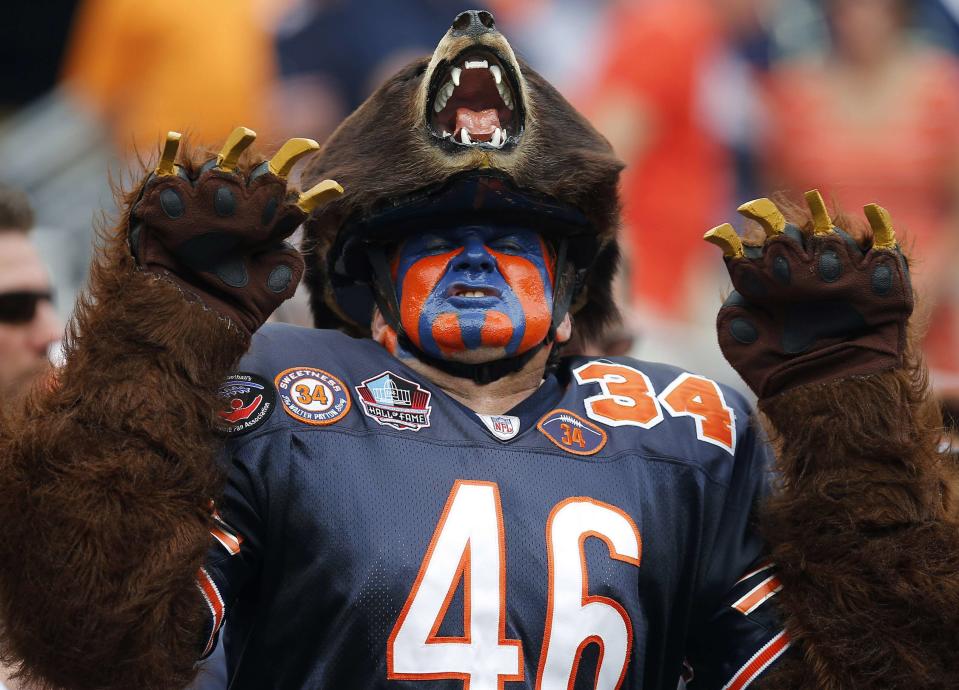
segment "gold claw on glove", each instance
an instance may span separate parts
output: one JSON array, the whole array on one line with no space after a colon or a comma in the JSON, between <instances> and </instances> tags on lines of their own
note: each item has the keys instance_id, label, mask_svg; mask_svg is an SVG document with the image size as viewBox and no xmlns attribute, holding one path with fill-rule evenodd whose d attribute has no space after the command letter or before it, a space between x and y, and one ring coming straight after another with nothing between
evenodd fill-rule
<instances>
[{"instance_id":1,"label":"gold claw on glove","mask_svg":"<svg viewBox=\"0 0 959 690\"><path fill-rule=\"evenodd\" d=\"M320 182L305 192L300 194L296 203L299 208L308 214L342 195L344 190L336 181L327 179Z\"/></svg>"},{"instance_id":2,"label":"gold claw on glove","mask_svg":"<svg viewBox=\"0 0 959 690\"><path fill-rule=\"evenodd\" d=\"M279 177L286 178L296 163L304 156L321 148L315 140L304 138L293 138L285 142L269 161L268 166L271 173Z\"/></svg>"},{"instance_id":3,"label":"gold claw on glove","mask_svg":"<svg viewBox=\"0 0 959 690\"><path fill-rule=\"evenodd\" d=\"M228 172L233 172L236 168L237 161L241 155L253 142L257 136L255 132L245 127L237 127L231 132L219 153L216 160L216 167L221 170Z\"/></svg>"},{"instance_id":4,"label":"gold claw on glove","mask_svg":"<svg viewBox=\"0 0 959 690\"><path fill-rule=\"evenodd\" d=\"M725 223L705 233L704 240L719 247L723 252L724 256L731 258L743 258L744 254L743 245L741 240L731 224Z\"/></svg>"},{"instance_id":5,"label":"gold claw on glove","mask_svg":"<svg viewBox=\"0 0 959 690\"><path fill-rule=\"evenodd\" d=\"M873 231L873 248L883 250L891 250L896 248L897 244L896 236L892 223L891 217L887 210L875 204L870 204L864 207L864 211L868 221Z\"/></svg>"},{"instance_id":6,"label":"gold claw on glove","mask_svg":"<svg viewBox=\"0 0 959 690\"><path fill-rule=\"evenodd\" d=\"M738 212L745 217L757 222L761 225L767 237L770 238L783 233L786 225L786 220L779 208L769 198L760 198L745 203L738 208Z\"/></svg>"},{"instance_id":7,"label":"gold claw on glove","mask_svg":"<svg viewBox=\"0 0 959 690\"><path fill-rule=\"evenodd\" d=\"M834 232L834 227L822 196L819 191L814 189L805 193L805 199L808 207L812 215L813 223L813 231L815 235L827 235Z\"/></svg>"},{"instance_id":8,"label":"gold claw on glove","mask_svg":"<svg viewBox=\"0 0 959 690\"><path fill-rule=\"evenodd\" d=\"M176 175L175 165L175 161L181 138L181 133L174 131L168 131L162 150L160 159L154 173L159 176Z\"/></svg>"}]
</instances>

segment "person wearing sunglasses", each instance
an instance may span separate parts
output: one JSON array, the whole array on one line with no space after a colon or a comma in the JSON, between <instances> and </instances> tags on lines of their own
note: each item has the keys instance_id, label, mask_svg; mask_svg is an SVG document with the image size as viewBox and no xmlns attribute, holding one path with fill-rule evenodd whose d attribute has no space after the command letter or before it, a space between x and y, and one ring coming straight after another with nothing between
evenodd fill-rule
<instances>
[{"instance_id":1,"label":"person wearing sunglasses","mask_svg":"<svg viewBox=\"0 0 959 690\"><path fill-rule=\"evenodd\" d=\"M49 367L48 350L62 336L62 325L54 309L49 275L29 237L29 232L33 224L33 212L24 194L12 188L0 186L0 394L6 395L20 391Z\"/></svg>"}]
</instances>

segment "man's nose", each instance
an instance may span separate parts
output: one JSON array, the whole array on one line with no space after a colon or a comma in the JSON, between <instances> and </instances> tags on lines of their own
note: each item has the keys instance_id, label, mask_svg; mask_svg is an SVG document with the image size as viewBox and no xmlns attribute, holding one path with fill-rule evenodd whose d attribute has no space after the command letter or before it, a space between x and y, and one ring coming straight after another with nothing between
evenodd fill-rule
<instances>
[{"instance_id":1,"label":"man's nose","mask_svg":"<svg viewBox=\"0 0 959 690\"><path fill-rule=\"evenodd\" d=\"M494 270L495 266L495 262L481 238L473 236L466 240L462 252L454 258L454 268L458 270L472 272L490 272Z\"/></svg>"},{"instance_id":2,"label":"man's nose","mask_svg":"<svg viewBox=\"0 0 959 690\"><path fill-rule=\"evenodd\" d=\"M62 338L63 332L63 326L52 304L47 301L41 301L37 306L37 312L31 324L31 344L38 354L46 354L50 346Z\"/></svg>"}]
</instances>

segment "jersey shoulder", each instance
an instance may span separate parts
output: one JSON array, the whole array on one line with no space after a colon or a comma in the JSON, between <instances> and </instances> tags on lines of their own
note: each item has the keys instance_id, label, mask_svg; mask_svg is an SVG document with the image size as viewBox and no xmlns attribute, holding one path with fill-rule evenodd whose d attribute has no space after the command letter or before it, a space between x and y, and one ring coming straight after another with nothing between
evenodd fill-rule
<instances>
[{"instance_id":1,"label":"jersey shoulder","mask_svg":"<svg viewBox=\"0 0 959 690\"><path fill-rule=\"evenodd\" d=\"M613 447L641 449L645 455L662 457L702 467L724 484L738 454L752 452L755 434L751 405L743 395L734 389L702 375L671 365L634 359L629 357L597 358L572 357L562 360L558 374L567 380L575 406L590 420L606 429Z\"/></svg>"},{"instance_id":2,"label":"jersey shoulder","mask_svg":"<svg viewBox=\"0 0 959 690\"><path fill-rule=\"evenodd\" d=\"M384 369L392 358L373 340L352 338L338 331L303 327L286 324L267 324L254 334L249 351L240 361L234 373L227 377L220 389L221 407L218 413L220 423L231 440L240 441L245 438L297 426L327 426L339 421L349 412L353 403L346 383L351 380L359 363L367 365L379 359L384 360Z\"/></svg>"}]
</instances>

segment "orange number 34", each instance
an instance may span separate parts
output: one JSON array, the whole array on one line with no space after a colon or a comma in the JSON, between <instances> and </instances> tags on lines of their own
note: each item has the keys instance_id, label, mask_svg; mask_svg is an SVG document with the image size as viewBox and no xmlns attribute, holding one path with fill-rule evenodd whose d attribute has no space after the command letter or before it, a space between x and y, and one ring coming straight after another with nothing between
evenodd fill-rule
<instances>
[{"instance_id":1,"label":"orange number 34","mask_svg":"<svg viewBox=\"0 0 959 690\"><path fill-rule=\"evenodd\" d=\"M716 383L703 377L685 373L681 374L657 396L647 375L631 366L605 361L593 361L575 369L573 373L579 384L598 383L602 392L584 400L587 415L594 420L612 426L632 425L647 429L653 428L664 420L664 410L672 417L688 416L694 419L698 439L718 446L734 454L736 440L734 411L726 404L722 391Z\"/></svg>"}]
</instances>

